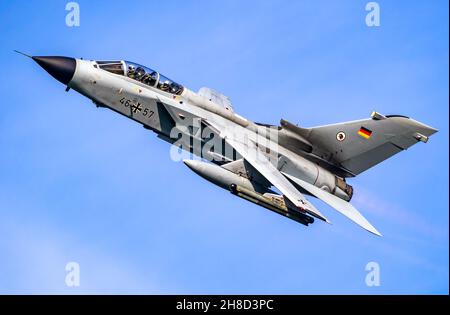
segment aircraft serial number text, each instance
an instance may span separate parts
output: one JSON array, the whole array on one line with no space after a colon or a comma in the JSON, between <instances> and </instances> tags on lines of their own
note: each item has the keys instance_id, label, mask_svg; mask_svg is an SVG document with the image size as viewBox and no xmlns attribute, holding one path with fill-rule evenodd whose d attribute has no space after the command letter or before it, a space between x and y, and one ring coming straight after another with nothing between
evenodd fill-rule
<instances>
[{"instance_id":1,"label":"aircraft serial number text","mask_svg":"<svg viewBox=\"0 0 450 315\"><path fill-rule=\"evenodd\" d=\"M126 108L130 108L132 114L141 113L145 117L151 118L154 114L154 111L150 110L146 107L142 106L142 104L138 102L127 99L124 97L122 98L121 98L119 102L125 106Z\"/></svg>"}]
</instances>

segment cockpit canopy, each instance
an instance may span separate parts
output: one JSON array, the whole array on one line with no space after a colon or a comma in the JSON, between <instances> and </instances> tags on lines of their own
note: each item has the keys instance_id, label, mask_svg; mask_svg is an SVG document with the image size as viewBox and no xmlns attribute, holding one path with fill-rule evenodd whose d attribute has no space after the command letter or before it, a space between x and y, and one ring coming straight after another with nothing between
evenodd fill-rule
<instances>
[{"instance_id":1,"label":"cockpit canopy","mask_svg":"<svg viewBox=\"0 0 450 315\"><path fill-rule=\"evenodd\" d=\"M149 86L158 88L159 90L176 95L180 95L184 90L183 86L175 82L155 71L151 69L133 62L125 61L97 61L99 68L112 73L126 76L130 78L138 81Z\"/></svg>"}]
</instances>

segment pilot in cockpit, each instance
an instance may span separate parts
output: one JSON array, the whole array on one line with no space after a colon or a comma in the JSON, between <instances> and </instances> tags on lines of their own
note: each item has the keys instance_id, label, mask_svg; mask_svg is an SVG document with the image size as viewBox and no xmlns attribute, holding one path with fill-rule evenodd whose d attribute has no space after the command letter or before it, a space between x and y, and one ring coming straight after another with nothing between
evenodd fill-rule
<instances>
[{"instance_id":1,"label":"pilot in cockpit","mask_svg":"<svg viewBox=\"0 0 450 315\"><path fill-rule=\"evenodd\" d=\"M132 66L130 66L128 67L127 76L130 78L134 79L135 77L135 68Z\"/></svg>"},{"instance_id":2,"label":"pilot in cockpit","mask_svg":"<svg viewBox=\"0 0 450 315\"><path fill-rule=\"evenodd\" d=\"M147 73L141 78L141 82L145 84L150 86L154 86L156 82L158 74L156 74L158 73L154 71L150 74L151 73Z\"/></svg>"},{"instance_id":3,"label":"pilot in cockpit","mask_svg":"<svg viewBox=\"0 0 450 315\"><path fill-rule=\"evenodd\" d=\"M146 73L145 69L141 67L138 67L135 72L134 76L134 80L135 79L139 81L141 80L141 79Z\"/></svg>"},{"instance_id":4,"label":"pilot in cockpit","mask_svg":"<svg viewBox=\"0 0 450 315\"><path fill-rule=\"evenodd\" d=\"M168 80L166 80L162 82L160 81L158 84L158 88L163 91L168 91L170 87L170 81Z\"/></svg>"},{"instance_id":5,"label":"pilot in cockpit","mask_svg":"<svg viewBox=\"0 0 450 315\"><path fill-rule=\"evenodd\" d=\"M164 76L155 71L140 65L131 63L132 62L126 62L127 66L127 70L125 75L130 78L141 82L149 86L158 88L159 90L170 93L180 95L183 91L183 87Z\"/></svg>"}]
</instances>

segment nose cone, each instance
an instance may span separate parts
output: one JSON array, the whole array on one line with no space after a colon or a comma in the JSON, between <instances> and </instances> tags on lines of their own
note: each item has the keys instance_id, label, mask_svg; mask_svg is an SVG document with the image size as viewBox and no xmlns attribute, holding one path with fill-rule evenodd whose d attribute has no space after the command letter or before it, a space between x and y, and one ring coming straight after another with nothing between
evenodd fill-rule
<instances>
[{"instance_id":1,"label":"nose cone","mask_svg":"<svg viewBox=\"0 0 450 315\"><path fill-rule=\"evenodd\" d=\"M62 83L66 85L71 81L75 72L76 66L76 61L74 58L55 56L33 56L32 59L36 62L45 70L56 79Z\"/></svg>"}]
</instances>

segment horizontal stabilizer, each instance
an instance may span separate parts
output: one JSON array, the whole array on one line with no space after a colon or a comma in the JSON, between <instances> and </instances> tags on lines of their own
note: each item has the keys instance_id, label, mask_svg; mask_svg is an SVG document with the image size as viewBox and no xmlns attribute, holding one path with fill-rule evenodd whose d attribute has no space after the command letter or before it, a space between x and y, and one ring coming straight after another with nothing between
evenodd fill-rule
<instances>
[{"instance_id":1,"label":"horizontal stabilizer","mask_svg":"<svg viewBox=\"0 0 450 315\"><path fill-rule=\"evenodd\" d=\"M382 236L362 215L361 213L348 202L333 195L313 185L302 180L287 174L282 173L287 177L313 195L319 199L320 199L357 224L368 231L378 236Z\"/></svg>"}]
</instances>

